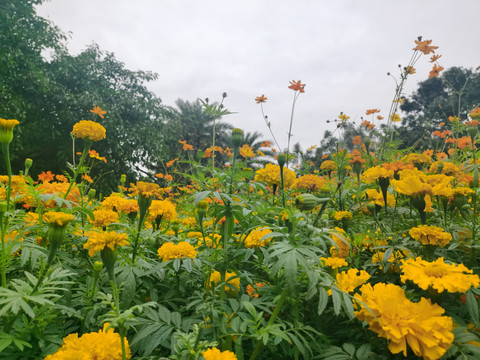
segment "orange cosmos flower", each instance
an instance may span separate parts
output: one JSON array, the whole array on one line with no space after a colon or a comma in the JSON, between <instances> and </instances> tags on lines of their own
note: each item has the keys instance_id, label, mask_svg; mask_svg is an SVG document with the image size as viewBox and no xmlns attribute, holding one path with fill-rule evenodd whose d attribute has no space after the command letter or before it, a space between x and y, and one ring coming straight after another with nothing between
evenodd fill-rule
<instances>
[{"instance_id":1,"label":"orange cosmos flower","mask_svg":"<svg viewBox=\"0 0 480 360\"><path fill-rule=\"evenodd\" d=\"M375 126L375 125L366 120L364 120L361 124L361 125L366 127L369 130L374 128Z\"/></svg>"},{"instance_id":2,"label":"orange cosmos flower","mask_svg":"<svg viewBox=\"0 0 480 360\"><path fill-rule=\"evenodd\" d=\"M170 167L174 164L174 162L178 160L178 158L175 158L166 163L166 166L167 168Z\"/></svg>"},{"instance_id":3,"label":"orange cosmos flower","mask_svg":"<svg viewBox=\"0 0 480 360\"><path fill-rule=\"evenodd\" d=\"M418 45L412 50L417 50L422 52L426 55L428 55L430 53L435 53L434 49L438 49L438 46L432 46L430 45L432 41L433 40L429 40L421 41L415 40L415 43Z\"/></svg>"},{"instance_id":4,"label":"orange cosmos flower","mask_svg":"<svg viewBox=\"0 0 480 360\"><path fill-rule=\"evenodd\" d=\"M82 179L86 180L89 183L93 183L93 179L88 175L87 174L83 174L82 177Z\"/></svg>"},{"instance_id":5,"label":"orange cosmos flower","mask_svg":"<svg viewBox=\"0 0 480 360\"><path fill-rule=\"evenodd\" d=\"M429 78L436 77L438 77L440 72L445 68L441 66L436 67L438 66L435 63L434 66L432 70L430 71Z\"/></svg>"},{"instance_id":6,"label":"orange cosmos flower","mask_svg":"<svg viewBox=\"0 0 480 360\"><path fill-rule=\"evenodd\" d=\"M180 142L183 146L183 150L186 151L190 150L194 150L193 146L189 144L188 145L186 140L183 141L179 140L179 144Z\"/></svg>"},{"instance_id":7,"label":"orange cosmos flower","mask_svg":"<svg viewBox=\"0 0 480 360\"><path fill-rule=\"evenodd\" d=\"M89 111L91 112L98 115L103 119L104 119L104 116L102 116L108 112L103 110L98 106L93 106L95 107L91 110Z\"/></svg>"},{"instance_id":8,"label":"orange cosmos flower","mask_svg":"<svg viewBox=\"0 0 480 360\"><path fill-rule=\"evenodd\" d=\"M361 137L359 134L358 136L354 136L352 143L355 145L361 144L362 140L361 142Z\"/></svg>"},{"instance_id":9,"label":"orange cosmos flower","mask_svg":"<svg viewBox=\"0 0 480 360\"><path fill-rule=\"evenodd\" d=\"M293 90L296 91L300 91L298 92L303 93L305 92L304 90L305 84L301 84L301 82L300 80L296 82L296 81L295 82L294 80L290 81L290 85L291 84L288 88Z\"/></svg>"},{"instance_id":10,"label":"orange cosmos flower","mask_svg":"<svg viewBox=\"0 0 480 360\"><path fill-rule=\"evenodd\" d=\"M438 60L442 55L434 55L430 58L430 62L432 63Z\"/></svg>"},{"instance_id":11,"label":"orange cosmos flower","mask_svg":"<svg viewBox=\"0 0 480 360\"><path fill-rule=\"evenodd\" d=\"M264 103L266 102L268 98L266 97L262 94L262 95L255 98L255 100L257 104Z\"/></svg>"},{"instance_id":12,"label":"orange cosmos flower","mask_svg":"<svg viewBox=\"0 0 480 360\"><path fill-rule=\"evenodd\" d=\"M382 116L378 115L377 118L378 120L382 120L385 118Z\"/></svg>"},{"instance_id":13,"label":"orange cosmos flower","mask_svg":"<svg viewBox=\"0 0 480 360\"><path fill-rule=\"evenodd\" d=\"M272 143L269 141L264 141L266 142L262 142L260 145L260 147L271 147Z\"/></svg>"},{"instance_id":14,"label":"orange cosmos flower","mask_svg":"<svg viewBox=\"0 0 480 360\"><path fill-rule=\"evenodd\" d=\"M366 115L370 115L375 113L379 113L381 111L378 109L370 109L366 111Z\"/></svg>"}]
</instances>

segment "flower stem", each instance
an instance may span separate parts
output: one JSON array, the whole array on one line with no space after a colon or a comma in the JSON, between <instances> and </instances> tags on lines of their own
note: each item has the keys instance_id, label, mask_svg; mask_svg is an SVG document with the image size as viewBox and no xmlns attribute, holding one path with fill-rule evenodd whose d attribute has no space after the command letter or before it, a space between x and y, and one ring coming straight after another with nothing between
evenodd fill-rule
<instances>
[{"instance_id":1,"label":"flower stem","mask_svg":"<svg viewBox=\"0 0 480 360\"><path fill-rule=\"evenodd\" d=\"M74 184L79 173L79 169L82 167L89 149L93 141L89 140L85 140L85 145L82 153L81 158L77 167L75 167L74 173L72 179L71 179L69 187L66 192L64 196L64 199L66 199Z\"/></svg>"}]
</instances>

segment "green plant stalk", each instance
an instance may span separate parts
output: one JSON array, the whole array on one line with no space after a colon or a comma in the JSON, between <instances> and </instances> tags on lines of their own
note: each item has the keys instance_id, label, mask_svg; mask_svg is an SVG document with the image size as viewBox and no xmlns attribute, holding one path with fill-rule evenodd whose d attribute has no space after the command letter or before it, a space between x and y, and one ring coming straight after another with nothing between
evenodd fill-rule
<instances>
[{"instance_id":1,"label":"green plant stalk","mask_svg":"<svg viewBox=\"0 0 480 360\"><path fill-rule=\"evenodd\" d=\"M53 262L55 255L56 252L60 245L60 242L51 241L50 244L49 256L48 257L46 266L43 268L38 279L38 280L31 293L31 295L34 295L42 283L48 270Z\"/></svg>"},{"instance_id":2,"label":"green plant stalk","mask_svg":"<svg viewBox=\"0 0 480 360\"><path fill-rule=\"evenodd\" d=\"M79 173L79 169L82 167L85 160L87 154L93 142L90 140L85 140L85 143L81 158L77 167L75 167L74 173L69 186L65 194L64 199L66 199L74 184Z\"/></svg>"},{"instance_id":3,"label":"green plant stalk","mask_svg":"<svg viewBox=\"0 0 480 360\"><path fill-rule=\"evenodd\" d=\"M0 216L1 239L2 243L2 254L0 266L1 276L2 287L6 287L7 283L6 278L7 262L7 258L5 244L5 233L4 228L3 213L1 213Z\"/></svg>"},{"instance_id":4,"label":"green plant stalk","mask_svg":"<svg viewBox=\"0 0 480 360\"><path fill-rule=\"evenodd\" d=\"M107 272L109 276L112 286L112 291L114 299L115 312L117 317L119 317L120 313L120 308L119 293L114 272L112 267L109 269L108 265L107 267ZM124 360L128 359L126 357L125 334L125 328L122 323L121 325L119 322L119 332L121 343L122 355L122 359Z\"/></svg>"},{"instance_id":5,"label":"green plant stalk","mask_svg":"<svg viewBox=\"0 0 480 360\"><path fill-rule=\"evenodd\" d=\"M137 229L137 233L135 239L132 257L132 263L135 263L136 256L138 251L139 243L139 238L140 234L148 208L143 210L140 206L139 217L139 221Z\"/></svg>"},{"instance_id":6,"label":"green plant stalk","mask_svg":"<svg viewBox=\"0 0 480 360\"><path fill-rule=\"evenodd\" d=\"M288 287L284 288L284 289L271 317L270 317L269 321L266 326L267 327L272 326L275 321L287 297L289 291ZM254 360L258 355L260 351L262 346L262 342L258 340L255 348L254 351L249 359Z\"/></svg>"},{"instance_id":7,"label":"green plant stalk","mask_svg":"<svg viewBox=\"0 0 480 360\"><path fill-rule=\"evenodd\" d=\"M286 164L288 168L289 160L289 152L290 142L292 134L291 132L293 123L294 112L295 108L296 101L300 93L301 92L297 93L295 90L291 113L290 120L288 136L287 147L287 157Z\"/></svg>"},{"instance_id":8,"label":"green plant stalk","mask_svg":"<svg viewBox=\"0 0 480 360\"><path fill-rule=\"evenodd\" d=\"M2 150L4 157L7 170L8 180L8 185L6 191L7 212L9 210L10 198L11 193L12 175L11 164L10 160L9 147L9 143L2 143ZM6 222L8 218L6 216L5 220Z\"/></svg>"},{"instance_id":9,"label":"green plant stalk","mask_svg":"<svg viewBox=\"0 0 480 360\"><path fill-rule=\"evenodd\" d=\"M284 183L284 177L283 166L280 166L280 170L281 184L282 202L284 208L286 206L285 204L285 200ZM288 160L287 161L288 163Z\"/></svg>"},{"instance_id":10,"label":"green plant stalk","mask_svg":"<svg viewBox=\"0 0 480 360\"><path fill-rule=\"evenodd\" d=\"M212 176L215 169L215 137L216 133L215 132L216 118L214 118L213 121L213 128L212 145Z\"/></svg>"}]
</instances>

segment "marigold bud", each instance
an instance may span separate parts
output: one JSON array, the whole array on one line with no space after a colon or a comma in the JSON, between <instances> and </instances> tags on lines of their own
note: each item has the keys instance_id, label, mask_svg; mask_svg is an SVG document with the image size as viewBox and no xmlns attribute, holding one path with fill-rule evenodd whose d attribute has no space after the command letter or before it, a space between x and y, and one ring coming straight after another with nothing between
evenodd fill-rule
<instances>
[{"instance_id":1,"label":"marigold bud","mask_svg":"<svg viewBox=\"0 0 480 360\"><path fill-rule=\"evenodd\" d=\"M122 174L120 180L121 184L123 185L126 181L126 175L124 174Z\"/></svg>"},{"instance_id":2,"label":"marigold bud","mask_svg":"<svg viewBox=\"0 0 480 360\"><path fill-rule=\"evenodd\" d=\"M242 143L243 141L243 130L236 128L235 127L232 131L232 142L234 149L238 149Z\"/></svg>"},{"instance_id":3,"label":"marigold bud","mask_svg":"<svg viewBox=\"0 0 480 360\"><path fill-rule=\"evenodd\" d=\"M27 176L30 168L31 168L32 164L33 164L33 160L31 158L27 158L26 160L25 158L25 176Z\"/></svg>"},{"instance_id":4,"label":"marigold bud","mask_svg":"<svg viewBox=\"0 0 480 360\"><path fill-rule=\"evenodd\" d=\"M100 261L95 261L95 263L93 265L93 269L96 273L100 273L102 271L103 267L103 263Z\"/></svg>"},{"instance_id":5,"label":"marigold bud","mask_svg":"<svg viewBox=\"0 0 480 360\"><path fill-rule=\"evenodd\" d=\"M3 201L1 201L0 204L0 214L4 215L3 214L7 211L7 203Z\"/></svg>"},{"instance_id":6,"label":"marigold bud","mask_svg":"<svg viewBox=\"0 0 480 360\"><path fill-rule=\"evenodd\" d=\"M308 211L313 209L317 206L318 202L319 199L315 196L311 194L301 194L295 198L295 203L296 207L300 210L304 210Z\"/></svg>"},{"instance_id":7,"label":"marigold bud","mask_svg":"<svg viewBox=\"0 0 480 360\"><path fill-rule=\"evenodd\" d=\"M88 192L88 201L90 201L94 198L96 194L96 190L94 189L90 189Z\"/></svg>"},{"instance_id":8,"label":"marigold bud","mask_svg":"<svg viewBox=\"0 0 480 360\"><path fill-rule=\"evenodd\" d=\"M280 153L277 158L277 161L280 167L283 167L285 165L286 161L286 154L282 153Z\"/></svg>"}]
</instances>

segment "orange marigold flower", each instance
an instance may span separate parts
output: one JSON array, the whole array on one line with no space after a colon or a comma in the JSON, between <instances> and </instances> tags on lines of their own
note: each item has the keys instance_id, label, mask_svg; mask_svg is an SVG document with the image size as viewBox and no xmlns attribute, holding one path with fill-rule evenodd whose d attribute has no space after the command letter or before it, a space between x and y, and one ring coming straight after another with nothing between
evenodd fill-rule
<instances>
[{"instance_id":1,"label":"orange marigold flower","mask_svg":"<svg viewBox=\"0 0 480 360\"><path fill-rule=\"evenodd\" d=\"M186 151L190 150L194 150L193 146L189 144L188 145L186 140L183 141L179 140L179 144L180 142L183 146L183 150Z\"/></svg>"},{"instance_id":2,"label":"orange marigold flower","mask_svg":"<svg viewBox=\"0 0 480 360\"><path fill-rule=\"evenodd\" d=\"M54 180L55 176L51 171L47 171L45 174L45 171L42 171L42 173L38 175L38 180L39 180L45 183L45 182L49 182L53 180Z\"/></svg>"},{"instance_id":3,"label":"orange marigold flower","mask_svg":"<svg viewBox=\"0 0 480 360\"><path fill-rule=\"evenodd\" d=\"M98 106L93 106L95 107L91 110L89 111L91 112L98 115L103 119L104 119L104 114L108 113L106 112L108 111L103 110Z\"/></svg>"},{"instance_id":4,"label":"orange marigold flower","mask_svg":"<svg viewBox=\"0 0 480 360\"><path fill-rule=\"evenodd\" d=\"M440 72L445 68L441 66L436 67L438 66L435 63L434 66L432 70L431 70L429 74L429 78L436 77L438 77Z\"/></svg>"},{"instance_id":5,"label":"orange marigold flower","mask_svg":"<svg viewBox=\"0 0 480 360\"><path fill-rule=\"evenodd\" d=\"M290 80L290 86L288 88L293 90L296 91L300 91L298 92L303 93L305 92L304 90L305 84L301 84L301 82L300 80L296 82L297 81L292 80L291 82Z\"/></svg>"},{"instance_id":6,"label":"orange marigold flower","mask_svg":"<svg viewBox=\"0 0 480 360\"><path fill-rule=\"evenodd\" d=\"M468 136L464 136L462 137L457 139L457 144L458 148L462 150L466 147L471 147L472 145L471 138Z\"/></svg>"},{"instance_id":7,"label":"orange marigold flower","mask_svg":"<svg viewBox=\"0 0 480 360\"><path fill-rule=\"evenodd\" d=\"M264 103L266 102L268 98L266 97L262 94L262 95L255 98L255 100L257 104Z\"/></svg>"},{"instance_id":8,"label":"orange marigold flower","mask_svg":"<svg viewBox=\"0 0 480 360\"><path fill-rule=\"evenodd\" d=\"M68 178L63 175L56 175L55 177L58 181L62 182L66 183L64 182L69 182Z\"/></svg>"},{"instance_id":9,"label":"orange marigold flower","mask_svg":"<svg viewBox=\"0 0 480 360\"><path fill-rule=\"evenodd\" d=\"M435 53L434 49L438 49L438 46L431 46L432 40L428 40L422 41L415 40L415 43L418 45L412 50L417 50L422 52L426 55L427 55L431 53Z\"/></svg>"},{"instance_id":10,"label":"orange marigold flower","mask_svg":"<svg viewBox=\"0 0 480 360\"><path fill-rule=\"evenodd\" d=\"M438 60L442 55L432 55L431 59L430 57L430 62L432 63Z\"/></svg>"}]
</instances>

